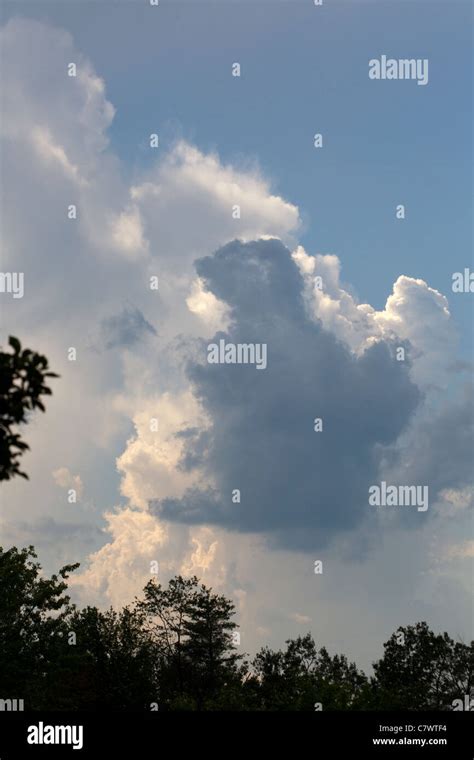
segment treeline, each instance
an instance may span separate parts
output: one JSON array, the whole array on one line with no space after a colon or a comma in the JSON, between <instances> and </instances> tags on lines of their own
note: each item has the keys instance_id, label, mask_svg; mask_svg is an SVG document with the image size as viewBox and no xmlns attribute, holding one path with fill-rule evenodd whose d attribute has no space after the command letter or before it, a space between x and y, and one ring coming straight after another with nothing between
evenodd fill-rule
<instances>
[{"instance_id":1,"label":"treeline","mask_svg":"<svg viewBox=\"0 0 474 760\"><path fill-rule=\"evenodd\" d=\"M398 629L384 645L384 656L374 664L374 676L368 677L343 655L331 656L324 647L318 648L310 634L287 641L285 650L263 649L250 661L241 653L233 603L200 583L197 578L174 577L165 588L153 579L148 582L141 598L127 608L103 611L95 607L76 609L67 593L67 577L78 565L66 566L50 578L44 577L33 548L23 549L0 549L0 700L23 699L25 710L233 710L264 711L469 709L474 691L474 646L454 641L445 633L436 635L424 622Z\"/></svg>"}]
</instances>

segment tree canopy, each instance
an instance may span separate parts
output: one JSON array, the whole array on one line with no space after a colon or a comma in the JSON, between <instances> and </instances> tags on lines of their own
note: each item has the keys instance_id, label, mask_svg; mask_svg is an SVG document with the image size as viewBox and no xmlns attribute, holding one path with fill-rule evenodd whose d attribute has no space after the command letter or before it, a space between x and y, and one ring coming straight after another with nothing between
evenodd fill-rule
<instances>
[{"instance_id":1,"label":"tree canopy","mask_svg":"<svg viewBox=\"0 0 474 760\"><path fill-rule=\"evenodd\" d=\"M264 647L250 660L238 652L234 604L193 578L172 577L166 586L151 578L135 603L120 610L100 610L92 605L78 610L67 595L67 578L79 565L69 564L47 579L42 572L33 547L12 549L0 549L0 696L25 699L25 709L90 710L229 710L290 711L399 709L406 710L452 710L456 700L473 697L474 671L474 643L455 642L447 633L435 634L425 622L398 629L385 644L382 658L374 663L374 675L368 677L342 654L331 655L325 647L318 648L310 633L287 641L282 651Z\"/></svg>"}]
</instances>

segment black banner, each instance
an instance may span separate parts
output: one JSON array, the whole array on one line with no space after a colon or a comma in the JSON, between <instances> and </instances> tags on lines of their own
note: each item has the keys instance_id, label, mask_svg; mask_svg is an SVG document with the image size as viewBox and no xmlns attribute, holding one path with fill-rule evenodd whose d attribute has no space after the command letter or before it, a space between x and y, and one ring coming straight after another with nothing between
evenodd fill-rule
<instances>
[{"instance_id":1,"label":"black banner","mask_svg":"<svg viewBox=\"0 0 474 760\"><path fill-rule=\"evenodd\" d=\"M170 745L181 757L183 752L206 752L220 754L239 751L254 754L256 747L260 751L281 750L288 744L296 749L307 746L314 757L339 757L341 752L354 753L362 757L388 757L397 756L472 760L474 750L472 714L460 712L396 713L392 712L238 713L161 712L139 713L56 713L3 713L0 717L0 760L20 760L24 757L133 757L144 758L147 752L168 754Z\"/></svg>"}]
</instances>

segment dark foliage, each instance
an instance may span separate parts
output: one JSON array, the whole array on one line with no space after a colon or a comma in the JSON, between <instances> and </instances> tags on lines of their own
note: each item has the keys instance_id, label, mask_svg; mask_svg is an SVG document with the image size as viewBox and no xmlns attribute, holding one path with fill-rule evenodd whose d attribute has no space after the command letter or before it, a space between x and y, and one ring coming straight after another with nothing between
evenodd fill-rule
<instances>
[{"instance_id":1,"label":"dark foliage","mask_svg":"<svg viewBox=\"0 0 474 760\"><path fill-rule=\"evenodd\" d=\"M48 360L43 356L28 349L23 349L18 338L10 337L9 342L12 352L0 352L0 480L7 480L17 475L25 478L29 477L19 468L19 458L29 447L14 429L17 425L27 422L29 412L37 409L46 411L41 397L52 394L45 382L46 378L57 377L56 373L48 372Z\"/></svg>"},{"instance_id":2,"label":"dark foliage","mask_svg":"<svg viewBox=\"0 0 474 760\"><path fill-rule=\"evenodd\" d=\"M424 622L397 630L384 645L384 656L374 664L374 676L369 678L343 655L331 656L324 647L318 649L310 633L286 642L286 649L274 651L265 646L249 663L236 653L233 603L192 578L174 577L165 588L152 579L145 587L143 597L129 608L101 611L95 607L76 609L68 597L66 579L78 565L68 565L50 578L43 577L33 547L19 550L14 547L6 551L0 548L0 699L24 699L25 709L90 710L230 710L287 711L397 709L414 710L451 710L455 699L463 701L473 693L474 669L474 646L454 641L446 633L435 635Z\"/></svg>"}]
</instances>

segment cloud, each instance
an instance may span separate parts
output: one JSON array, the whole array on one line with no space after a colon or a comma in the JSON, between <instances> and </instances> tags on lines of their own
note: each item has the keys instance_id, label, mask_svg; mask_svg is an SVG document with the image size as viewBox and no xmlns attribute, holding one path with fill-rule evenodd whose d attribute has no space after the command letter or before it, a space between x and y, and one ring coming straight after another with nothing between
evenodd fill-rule
<instances>
[{"instance_id":1,"label":"cloud","mask_svg":"<svg viewBox=\"0 0 474 760\"><path fill-rule=\"evenodd\" d=\"M83 164L85 156L103 151L109 145L106 131L114 118L115 108L104 98L105 86L103 80L95 74L89 61L74 47L71 35L66 31L29 19L16 17L9 20L2 29L3 70L2 85L2 133L6 138L28 142L38 138L38 129L49 128L42 134L56 135L65 154L72 157L71 165ZM76 63L77 73L75 77L68 76L68 66L70 62ZM46 67L31 66L33 61L43 60ZM16 86L19 81L26 85L20 89ZM62 155L58 161L66 166ZM64 129L67 123L71 129ZM31 131L32 124L37 128ZM88 169L94 168L89 164Z\"/></svg>"},{"instance_id":2,"label":"cloud","mask_svg":"<svg viewBox=\"0 0 474 760\"><path fill-rule=\"evenodd\" d=\"M252 365L214 365L206 363L206 343L201 343L201 362L191 361L187 370L195 395L212 424L198 433L188 430L182 464L189 472L196 468L213 480L214 486L188 488L183 497L155 500L151 507L165 519L196 523L218 523L238 531L265 532L278 545L308 550L324 545L337 534L354 528L367 514L367 490L377 475L377 445L393 443L405 427L422 397L408 375L407 364L395 361L392 344L386 340L371 345L358 357L305 312L302 277L288 250L279 240L263 240L246 244L233 242L197 263L197 271L209 290L230 307L231 325L227 332L214 335L212 343L222 338L231 343L267 343L268 367L259 373ZM231 497L233 489L241 489L241 503L234 504ZM314 432L314 418L323 418L323 432Z\"/></svg>"},{"instance_id":3,"label":"cloud","mask_svg":"<svg viewBox=\"0 0 474 760\"><path fill-rule=\"evenodd\" d=\"M112 222L112 237L113 241L121 250L135 258L142 253L148 253L149 242L144 237L143 226L139 210L136 206L132 206L116 215L115 219Z\"/></svg>"},{"instance_id":4,"label":"cloud","mask_svg":"<svg viewBox=\"0 0 474 760\"><path fill-rule=\"evenodd\" d=\"M399 440L397 446L386 450L384 466L394 482L428 484L430 489L430 499L432 503L438 497L460 509L467 506L472 498L472 453L474 446L474 410L472 402L472 386L466 386L462 395L444 403L435 410L429 408L429 414L424 414L406 432Z\"/></svg>"},{"instance_id":5,"label":"cloud","mask_svg":"<svg viewBox=\"0 0 474 760\"><path fill-rule=\"evenodd\" d=\"M67 467L60 467L52 473L55 483L62 488L71 489L75 490L79 499L80 499L83 493L83 484L80 475L73 475Z\"/></svg>"},{"instance_id":6,"label":"cloud","mask_svg":"<svg viewBox=\"0 0 474 760\"><path fill-rule=\"evenodd\" d=\"M219 328L226 329L229 321L228 309L225 303L216 298L212 292L205 289L202 278L197 278L192 285L191 293L186 300L187 305L190 311L200 317L200 318L210 330L217 331Z\"/></svg>"},{"instance_id":7,"label":"cloud","mask_svg":"<svg viewBox=\"0 0 474 760\"><path fill-rule=\"evenodd\" d=\"M453 368L458 342L457 335L451 319L446 297L431 287L423 280L400 275L393 286L393 292L387 299L384 310L377 311L371 305L358 302L354 295L340 285L341 262L336 255L308 255L301 245L294 250L293 257L301 272L305 282L305 298L309 311L322 322L323 326L342 340L356 353L361 353L376 340L385 339L408 341L410 345L410 373L416 383L426 391L435 384L439 386L447 385Z\"/></svg>"},{"instance_id":8,"label":"cloud","mask_svg":"<svg viewBox=\"0 0 474 760\"><path fill-rule=\"evenodd\" d=\"M295 622L301 625L306 625L311 623L312 621L310 617L296 612L290 614L290 618Z\"/></svg>"},{"instance_id":9,"label":"cloud","mask_svg":"<svg viewBox=\"0 0 474 760\"><path fill-rule=\"evenodd\" d=\"M183 265L191 266L195 258L235 238L250 240L269 233L290 242L301 224L297 207L272 193L269 185L256 168L244 171L229 165L223 165L216 154L204 154L195 147L180 140L146 175L141 182L131 188L130 197L140 210L150 241L152 256L155 250L166 260L167 268L181 275ZM236 204L240 207L240 218L234 218L233 209Z\"/></svg>"},{"instance_id":10,"label":"cloud","mask_svg":"<svg viewBox=\"0 0 474 760\"><path fill-rule=\"evenodd\" d=\"M474 557L474 540L466 540L456 545L449 546L447 550L445 555L447 559L467 558Z\"/></svg>"},{"instance_id":11,"label":"cloud","mask_svg":"<svg viewBox=\"0 0 474 760\"><path fill-rule=\"evenodd\" d=\"M157 494L181 496L186 489L194 485L197 480L196 472L186 471L179 466L185 451L186 439L178 434L180 430L196 426L201 430L207 425L207 420L191 391L175 394L165 393L160 396L146 398L133 414L135 433L128 441L125 449L117 461L117 468L123 475L121 486L122 493L133 506L147 510L148 500Z\"/></svg>"},{"instance_id":12,"label":"cloud","mask_svg":"<svg viewBox=\"0 0 474 760\"><path fill-rule=\"evenodd\" d=\"M167 535L166 529L148 514L142 511L126 508L105 514L107 529L113 539L89 557L89 566L81 573L70 577L70 586L82 594L82 598L95 599L99 603L103 603L107 600L114 605L121 606L125 601L130 602L145 585L152 573L151 562L160 562L160 548L166 543Z\"/></svg>"},{"instance_id":13,"label":"cloud","mask_svg":"<svg viewBox=\"0 0 474 760\"><path fill-rule=\"evenodd\" d=\"M55 143L50 131L47 127L36 127L33 131L33 142L38 151L40 158L49 163L56 164L69 179L79 186L87 185L87 181L82 178L79 171L78 166L71 163L64 149L61 145Z\"/></svg>"},{"instance_id":14,"label":"cloud","mask_svg":"<svg viewBox=\"0 0 474 760\"><path fill-rule=\"evenodd\" d=\"M161 399L163 408L170 397L184 398L188 391L177 344L226 323L226 307L199 287L192 259L235 237L264 234L274 227L285 240L299 227L298 208L272 193L269 184L255 168L251 170L223 164L216 154L208 155L182 141L151 151L147 171L136 173L133 186L125 179L127 172L110 148L108 132L116 111L108 99L104 83L66 31L29 19L13 18L0 30L3 55L2 89L3 187L9 190L2 195L4 267L25 272L26 294L20 306L12 299L4 304L4 322L32 347L46 353L54 370L60 374L45 418L30 422L28 433L31 450L25 460L36 491L31 510L39 514L60 513L63 503L51 486L51 470L62 466L65 439L73 462L80 466L85 487L97 506L115 503L116 460L119 456L124 491L135 505L144 503L149 478L152 495L157 493L159 481L173 494L193 479L173 467L173 452L158 459L150 441L131 435L135 420L141 413ZM9 509L13 515L25 500L25 485L11 483ZM243 212L241 220L233 219L227 201L240 202ZM67 219L68 203L77 205L77 220ZM68 362L67 351L71 345L77 349L77 362ZM77 77L67 76L68 63L76 62ZM159 276L159 291L150 290L151 276ZM97 353L100 341L113 350Z\"/></svg>"},{"instance_id":15,"label":"cloud","mask_svg":"<svg viewBox=\"0 0 474 760\"><path fill-rule=\"evenodd\" d=\"M80 561L94 548L99 547L104 539L99 528L91 520L77 519L83 516L75 512L73 522L66 519L58 520L52 517L45 516L38 519L31 519L30 513L25 514L25 519L0 519L0 544L5 548L12 546L23 547L33 544L38 555L39 560L45 572L57 572L60 566Z\"/></svg>"},{"instance_id":16,"label":"cloud","mask_svg":"<svg viewBox=\"0 0 474 760\"><path fill-rule=\"evenodd\" d=\"M99 531L95 526L84 523L62 521L60 522L52 518L45 517L35 521L33 528L38 542L42 545L57 546L62 543L68 543L72 541L76 541L87 545L92 540L97 541ZM2 520L2 535L8 534L9 541L18 545L23 545L28 541L31 534L31 523L24 521L11 521L7 522ZM81 550L85 549L82 545Z\"/></svg>"},{"instance_id":17,"label":"cloud","mask_svg":"<svg viewBox=\"0 0 474 760\"><path fill-rule=\"evenodd\" d=\"M471 485L464 488L446 489L440 491L439 496L443 503L442 511L443 515L449 517L458 517L466 510L474 505L474 486Z\"/></svg>"},{"instance_id":18,"label":"cloud","mask_svg":"<svg viewBox=\"0 0 474 760\"><path fill-rule=\"evenodd\" d=\"M145 318L141 311L137 308L126 307L119 313L109 317L104 318L101 323L100 334L100 340L106 349L111 349L119 347L128 347L132 346L148 333L156 336L156 330Z\"/></svg>"},{"instance_id":19,"label":"cloud","mask_svg":"<svg viewBox=\"0 0 474 760\"><path fill-rule=\"evenodd\" d=\"M183 561L181 570L184 575L189 576L196 575L200 577L208 571L215 561L218 543L213 532L208 528L203 528L191 538L191 543L193 547L190 557Z\"/></svg>"}]
</instances>

